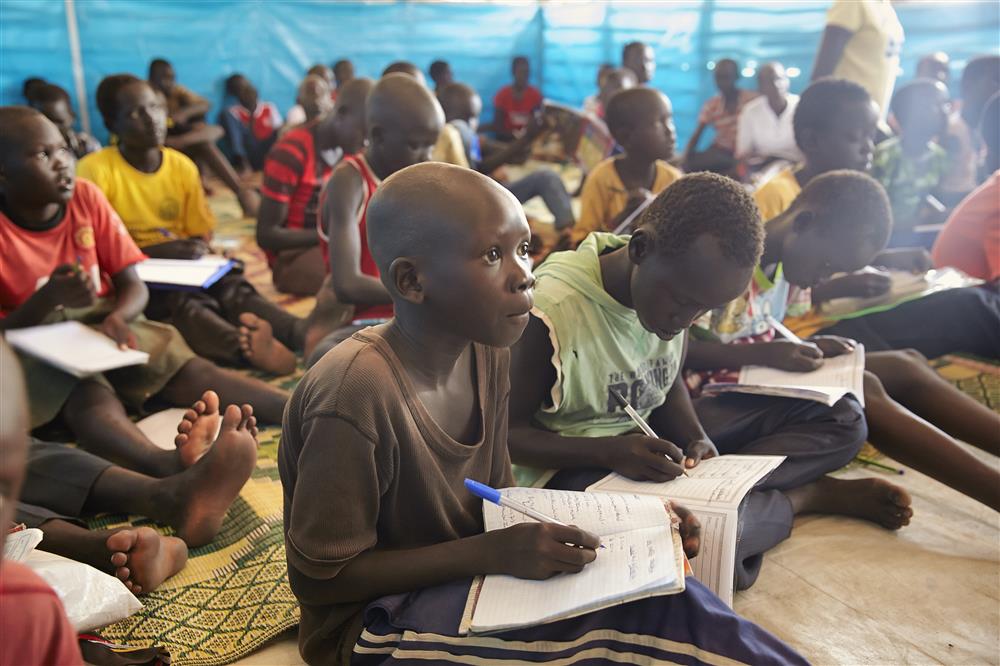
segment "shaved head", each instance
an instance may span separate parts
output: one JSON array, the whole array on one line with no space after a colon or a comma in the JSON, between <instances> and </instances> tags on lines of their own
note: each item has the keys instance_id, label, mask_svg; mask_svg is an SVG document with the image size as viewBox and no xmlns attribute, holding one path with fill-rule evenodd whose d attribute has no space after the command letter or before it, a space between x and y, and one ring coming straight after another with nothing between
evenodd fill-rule
<instances>
[{"instance_id":1,"label":"shaved head","mask_svg":"<svg viewBox=\"0 0 1000 666\"><path fill-rule=\"evenodd\" d=\"M27 134L24 130L25 126L40 119L47 120L40 111L26 106L2 106L0 110L0 160L6 161L12 152L22 146L24 138Z\"/></svg>"},{"instance_id":2,"label":"shaved head","mask_svg":"<svg viewBox=\"0 0 1000 666\"><path fill-rule=\"evenodd\" d=\"M371 91L368 101L367 118L369 127L380 126L384 127L403 124L408 117L430 118L436 116L440 118L440 124L444 122L443 112L433 93L411 76L399 72L382 77Z\"/></svg>"},{"instance_id":3,"label":"shaved head","mask_svg":"<svg viewBox=\"0 0 1000 666\"><path fill-rule=\"evenodd\" d=\"M368 98L375 86L375 82L369 78L360 77L352 79L339 86L337 95L336 106L346 108L353 112L356 110L364 110Z\"/></svg>"},{"instance_id":4,"label":"shaved head","mask_svg":"<svg viewBox=\"0 0 1000 666\"><path fill-rule=\"evenodd\" d=\"M383 276L387 276L390 264L398 257L441 257L471 236L476 218L490 219L495 210L502 212L512 207L523 217L520 205L512 194L494 180L473 170L439 162L427 162L408 167L392 175L379 186L367 209L367 230L370 250Z\"/></svg>"}]
</instances>

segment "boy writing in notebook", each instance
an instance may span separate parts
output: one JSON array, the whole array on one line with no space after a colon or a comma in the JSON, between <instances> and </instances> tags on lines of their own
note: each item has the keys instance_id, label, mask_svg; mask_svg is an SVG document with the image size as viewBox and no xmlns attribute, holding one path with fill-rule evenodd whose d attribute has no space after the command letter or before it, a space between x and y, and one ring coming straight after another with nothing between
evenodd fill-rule
<instances>
[{"instance_id":1,"label":"boy writing in notebook","mask_svg":"<svg viewBox=\"0 0 1000 666\"><path fill-rule=\"evenodd\" d=\"M211 386L227 402L253 404L258 416L269 423L279 421L288 395L257 380L226 371L193 354L173 327L142 318L149 291L136 274L134 265L144 257L99 189L90 182L74 179L74 160L57 128L38 112L24 107L0 107L0 266L0 329L12 329L74 319L93 326L116 342L150 353L148 364L123 368L80 379L30 358L22 358L28 390L32 429L60 417L83 448L154 477L170 476L195 462L183 451L165 451L152 444L128 417L123 402L139 411L154 396L172 405L191 405Z\"/></svg>"},{"instance_id":2,"label":"boy writing in notebook","mask_svg":"<svg viewBox=\"0 0 1000 666\"><path fill-rule=\"evenodd\" d=\"M366 101L366 123L369 143L363 152L345 157L330 176L321 196L317 230L329 278L317 295L317 305L306 335L306 356L309 367L332 347L372 321L385 320L392 316L392 300L379 278L379 270L370 253L366 233L366 214L368 203L383 179L407 166L428 160L443 126L443 112L434 95L423 85L408 74L396 73L384 76L372 89ZM344 322L336 313L343 310L342 304L353 305L355 324L344 326Z\"/></svg>"},{"instance_id":3,"label":"boy writing in notebook","mask_svg":"<svg viewBox=\"0 0 1000 666\"><path fill-rule=\"evenodd\" d=\"M682 458L689 467L720 453L785 455L785 462L749 494L740 509L745 537L737 541L735 588L744 590L756 580L766 551L789 536L795 514L813 512L853 515L881 522L908 515L908 499L897 488L875 480L841 481L823 476L849 462L861 447L867 432L859 404L847 397L830 407L805 401L782 401L760 396L730 395L692 402L681 374L687 347L686 329L705 312L729 302L745 290L763 249L763 234L756 205L739 183L715 174L703 173L681 178L658 196L643 214L632 237L593 232L576 251L552 254L536 272L535 306L525 334L513 350L511 381L511 456L514 463L562 471L550 480L550 486L581 491L611 470L635 480L663 482L680 475ZM620 392L649 423L660 438L640 435L612 393Z\"/></svg>"},{"instance_id":4,"label":"boy writing in notebook","mask_svg":"<svg viewBox=\"0 0 1000 666\"><path fill-rule=\"evenodd\" d=\"M507 451L508 347L522 334L532 302L528 250L530 231L519 204L499 184L473 171L435 162L406 168L385 181L368 206L368 234L383 284L393 296L395 319L357 333L310 368L297 389L286 413L278 464L284 491L284 523L290 583L301 605L300 653L309 664L397 663L413 648L431 652L436 663L467 663L488 646L493 656L513 662L542 662L567 658L650 658L635 647L656 642L655 659L693 650L750 663L801 663L801 658L770 635L733 614L696 581L689 579L684 594L633 602L611 610L481 638L456 636L472 576L493 573L536 579L580 571L599 555L597 537L576 528L542 523L527 523L483 534L482 503L463 488L464 477L502 488L513 482ZM690 552L698 541L696 521L682 508L681 533ZM596 647L582 637L599 630L608 642ZM550 641L561 641L558 653L538 649Z\"/></svg>"},{"instance_id":5,"label":"boy writing in notebook","mask_svg":"<svg viewBox=\"0 0 1000 666\"><path fill-rule=\"evenodd\" d=\"M826 358L853 351L853 340L822 334L806 340L777 340L768 316L780 321L794 300L789 287L807 288L838 272L849 272L867 264L884 246L891 226L890 205L879 183L859 172L844 170L827 172L810 180L789 209L767 223L765 251L747 294L712 313L705 323L710 340L691 340L687 367L702 372L692 378L692 387L703 381L737 381L734 370L746 365L761 365L796 372L818 369ZM864 381L865 409L870 441L881 451L1000 511L1000 472L967 452L950 434L995 455L1000 455L1000 417L940 377L917 352L909 351L867 352Z\"/></svg>"},{"instance_id":6,"label":"boy writing in notebook","mask_svg":"<svg viewBox=\"0 0 1000 666\"><path fill-rule=\"evenodd\" d=\"M97 101L107 129L118 136L119 142L79 161L78 175L95 183L104 193L134 239L148 256L175 259L196 259L206 254L216 220L207 204L193 162L183 154L163 145L166 129L165 110L149 84L133 76L125 74L106 77L97 88ZM213 361L230 365L249 364L274 374L287 374L295 368L294 350L301 349L304 323L260 295L237 267L202 292L153 290L146 315L175 325L195 352Z\"/></svg>"},{"instance_id":7,"label":"boy writing in notebook","mask_svg":"<svg viewBox=\"0 0 1000 666\"><path fill-rule=\"evenodd\" d=\"M868 352L911 348L930 358L949 353L964 352L995 359L1000 348L1000 292L983 288L950 289L901 304L882 312L834 321L824 316L819 306L826 301L846 297L874 297L887 293L892 283L883 272L862 271L826 280L812 287L809 294L800 297L818 307L804 316L785 322L801 338L820 333L845 337L862 343ZM865 89L849 80L823 79L813 83L803 92L793 120L796 141L805 158L802 164L782 171L761 186L754 195L765 223L790 207L795 198L812 178L832 170L843 169L867 171L871 168L878 111ZM921 272L932 266L927 252L921 248L899 248L883 251L870 261L874 265L904 271Z\"/></svg>"},{"instance_id":8,"label":"boy writing in notebook","mask_svg":"<svg viewBox=\"0 0 1000 666\"><path fill-rule=\"evenodd\" d=\"M638 87L621 91L612 97L606 107L605 120L612 135L625 152L607 159L600 163L588 174L582 190L580 218L573 232L575 241L580 242L592 231L613 231L639 208L681 176L680 171L666 163L673 155L676 140L670 101L665 95L651 88Z\"/></svg>"},{"instance_id":9,"label":"boy writing in notebook","mask_svg":"<svg viewBox=\"0 0 1000 666\"><path fill-rule=\"evenodd\" d=\"M262 199L256 230L256 242L265 252L272 270L274 286L281 292L313 297L322 283L325 267L315 226L321 190L337 161L344 155L352 155L363 148L365 139L365 101L374 84L370 79L358 78L346 83L341 89L335 109L319 118L286 133L273 148L264 165L264 176L261 189Z\"/></svg>"}]
</instances>

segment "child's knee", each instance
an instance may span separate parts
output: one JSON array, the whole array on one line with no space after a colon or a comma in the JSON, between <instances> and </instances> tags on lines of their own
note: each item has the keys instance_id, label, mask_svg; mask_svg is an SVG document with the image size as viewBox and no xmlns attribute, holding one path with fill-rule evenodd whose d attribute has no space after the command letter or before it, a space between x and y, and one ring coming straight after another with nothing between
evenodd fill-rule
<instances>
[{"instance_id":1,"label":"child's knee","mask_svg":"<svg viewBox=\"0 0 1000 666\"><path fill-rule=\"evenodd\" d=\"M867 438L868 429L863 407L855 398L848 396L840 400L830 408L830 418L837 427L835 428L836 436L834 448L843 453L843 464L849 462L860 450Z\"/></svg>"},{"instance_id":2,"label":"child's knee","mask_svg":"<svg viewBox=\"0 0 1000 666\"><path fill-rule=\"evenodd\" d=\"M882 382L878 376L871 372L866 370L863 376L863 384L865 396L867 402L876 401L884 401L890 399Z\"/></svg>"}]
</instances>

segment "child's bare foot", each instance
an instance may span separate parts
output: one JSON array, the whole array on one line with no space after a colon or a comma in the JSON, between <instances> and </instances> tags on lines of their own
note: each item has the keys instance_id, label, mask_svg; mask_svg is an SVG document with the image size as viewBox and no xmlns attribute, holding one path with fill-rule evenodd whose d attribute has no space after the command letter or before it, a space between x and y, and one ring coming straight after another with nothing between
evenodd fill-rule
<instances>
[{"instance_id":1,"label":"child's bare foot","mask_svg":"<svg viewBox=\"0 0 1000 666\"><path fill-rule=\"evenodd\" d=\"M209 449L218 432L221 416L219 412L219 396L213 391L209 390L204 392L201 399L193 404L185 413L177 428L178 434L174 440L183 467L188 468L195 464Z\"/></svg>"},{"instance_id":2,"label":"child's bare foot","mask_svg":"<svg viewBox=\"0 0 1000 666\"><path fill-rule=\"evenodd\" d=\"M294 353L274 338L271 324L251 313L242 313L239 317L241 325L239 329L239 337L241 352L248 362L260 369L278 375L286 375L294 372L296 365L296 358Z\"/></svg>"},{"instance_id":3,"label":"child's bare foot","mask_svg":"<svg viewBox=\"0 0 1000 666\"><path fill-rule=\"evenodd\" d=\"M911 499L905 490L883 479L869 478L846 480L825 476L814 482L787 492L796 513L825 513L851 516L872 521L892 531L908 525L912 516Z\"/></svg>"},{"instance_id":4,"label":"child's bare foot","mask_svg":"<svg viewBox=\"0 0 1000 666\"><path fill-rule=\"evenodd\" d=\"M257 433L256 422L251 405L229 405L224 414L219 435L209 450L197 463L180 474L164 479L165 489L177 507L177 517L169 522L176 528L178 536L192 547L203 545L211 540L217 533L228 509L243 487L255 466L257 450Z\"/></svg>"},{"instance_id":5,"label":"child's bare foot","mask_svg":"<svg viewBox=\"0 0 1000 666\"><path fill-rule=\"evenodd\" d=\"M106 539L107 549L112 553L111 562L115 569L115 575L135 594L152 592L164 581L178 572L186 565L188 550L184 542L176 537L165 537L148 527L119 530Z\"/></svg>"}]
</instances>

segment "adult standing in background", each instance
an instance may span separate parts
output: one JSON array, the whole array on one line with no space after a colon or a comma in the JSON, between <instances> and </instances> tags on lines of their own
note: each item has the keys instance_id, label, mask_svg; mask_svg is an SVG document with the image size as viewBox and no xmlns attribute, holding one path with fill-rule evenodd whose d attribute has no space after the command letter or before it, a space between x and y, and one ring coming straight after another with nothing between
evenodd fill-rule
<instances>
[{"instance_id":1,"label":"adult standing in background","mask_svg":"<svg viewBox=\"0 0 1000 666\"><path fill-rule=\"evenodd\" d=\"M864 87L880 109L880 126L883 131L887 130L885 123L899 67L899 59L904 36L903 28L889 0L834 0L827 13L826 25L813 68L811 80L831 75L853 81Z\"/></svg>"}]
</instances>

